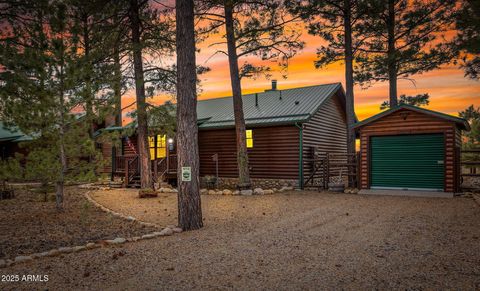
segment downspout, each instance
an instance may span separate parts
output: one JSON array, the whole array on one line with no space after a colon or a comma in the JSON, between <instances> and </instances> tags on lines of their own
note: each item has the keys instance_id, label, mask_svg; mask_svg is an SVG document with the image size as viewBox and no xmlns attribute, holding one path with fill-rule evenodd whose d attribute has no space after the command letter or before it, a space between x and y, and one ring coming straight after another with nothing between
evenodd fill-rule
<instances>
[{"instance_id":1,"label":"downspout","mask_svg":"<svg viewBox=\"0 0 480 291\"><path fill-rule=\"evenodd\" d=\"M111 151L111 181L114 181L114 173L116 170L116 147L114 146L112 146Z\"/></svg>"},{"instance_id":2,"label":"downspout","mask_svg":"<svg viewBox=\"0 0 480 291\"><path fill-rule=\"evenodd\" d=\"M303 124L300 124L296 122L295 125L298 129L299 127L299 168L298 172L299 178L299 188L303 190L304 188L304 184L303 165Z\"/></svg>"}]
</instances>

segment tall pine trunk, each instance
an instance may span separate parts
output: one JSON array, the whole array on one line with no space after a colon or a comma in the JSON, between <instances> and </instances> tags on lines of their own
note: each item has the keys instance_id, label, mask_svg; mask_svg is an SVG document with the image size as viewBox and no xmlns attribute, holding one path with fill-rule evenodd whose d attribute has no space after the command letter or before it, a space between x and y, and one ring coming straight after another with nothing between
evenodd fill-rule
<instances>
[{"instance_id":1,"label":"tall pine trunk","mask_svg":"<svg viewBox=\"0 0 480 291\"><path fill-rule=\"evenodd\" d=\"M347 131L347 152L349 159L349 163L353 164L356 151L355 144L355 132L353 127L355 123L354 100L354 90L353 67L353 56L352 37L351 0L344 0L344 19L345 57L345 71L346 93L346 109ZM350 187L353 187L353 176L348 176L348 182ZM349 173L353 173L354 166L349 166Z\"/></svg>"},{"instance_id":2,"label":"tall pine trunk","mask_svg":"<svg viewBox=\"0 0 480 291\"><path fill-rule=\"evenodd\" d=\"M119 45L117 42L115 45L113 59L114 57L114 81L113 86L114 102L114 106L115 126L122 126L122 118L121 87L122 77L120 59Z\"/></svg>"},{"instance_id":3,"label":"tall pine trunk","mask_svg":"<svg viewBox=\"0 0 480 291\"><path fill-rule=\"evenodd\" d=\"M94 124L93 95L92 90L92 83L91 72L92 66L90 58L90 38L88 26L89 25L88 20L88 15L84 15L82 18L83 30L84 52L84 56L86 61L87 71L85 77L85 88L84 95L86 107L86 121L88 126L88 130L90 138L93 139L94 129L95 131ZM92 160L92 156L89 157L90 163Z\"/></svg>"},{"instance_id":4,"label":"tall pine trunk","mask_svg":"<svg viewBox=\"0 0 480 291\"><path fill-rule=\"evenodd\" d=\"M68 165L67 164L67 160L65 148L65 95L64 84L64 67L63 50L61 53L62 55L59 78L60 78L59 99L60 103L59 122L58 126L59 132L59 156L61 164L61 170L58 178L56 182L56 207L58 211L63 211L64 189L65 176L66 174Z\"/></svg>"},{"instance_id":5,"label":"tall pine trunk","mask_svg":"<svg viewBox=\"0 0 480 291\"><path fill-rule=\"evenodd\" d=\"M196 111L197 105L196 82L195 38L194 31L194 5L193 0L181 0L176 2L176 31L177 73L177 131L176 135L177 139L178 171L178 218L179 226L185 230L193 230L203 227L200 193L199 190L199 160L198 137L197 115ZM182 167L190 168L190 182L182 176Z\"/></svg>"},{"instance_id":6,"label":"tall pine trunk","mask_svg":"<svg viewBox=\"0 0 480 291\"><path fill-rule=\"evenodd\" d=\"M243 108L240 77L239 72L237 51L236 50L236 42L234 29L233 10L233 6L232 1L225 0L224 5L225 21L226 33L228 52L230 75L232 91L234 112L235 126L236 134L237 162L239 182L238 187L242 189L250 188L251 186L249 171L249 164L246 143L246 129Z\"/></svg>"},{"instance_id":7,"label":"tall pine trunk","mask_svg":"<svg viewBox=\"0 0 480 291\"><path fill-rule=\"evenodd\" d=\"M390 108L394 108L398 105L397 92L397 73L396 58L395 35L395 0L388 0L388 16L386 23L387 27L388 41L388 48L387 55L388 61L387 65L388 67L389 89L389 102Z\"/></svg>"},{"instance_id":8,"label":"tall pine trunk","mask_svg":"<svg viewBox=\"0 0 480 291\"><path fill-rule=\"evenodd\" d=\"M137 114L137 131L138 139L137 141L139 157L141 188L152 188L152 177L149 153L148 148L148 129L147 120L145 87L142 54L142 47L140 35L141 33L139 9L140 9L138 0L130 0L129 14L132 43L134 69L134 73L136 92Z\"/></svg>"}]
</instances>

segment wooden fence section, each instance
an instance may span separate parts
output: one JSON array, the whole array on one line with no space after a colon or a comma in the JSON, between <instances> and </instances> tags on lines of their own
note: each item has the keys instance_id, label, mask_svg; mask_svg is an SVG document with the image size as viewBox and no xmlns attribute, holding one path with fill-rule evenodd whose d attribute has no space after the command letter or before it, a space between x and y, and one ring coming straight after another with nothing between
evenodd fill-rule
<instances>
[{"instance_id":1,"label":"wooden fence section","mask_svg":"<svg viewBox=\"0 0 480 291\"><path fill-rule=\"evenodd\" d=\"M461 169L461 187L463 191L474 190L480 190L480 148L475 149L462 149L460 153L461 163L460 161Z\"/></svg>"},{"instance_id":2,"label":"wooden fence section","mask_svg":"<svg viewBox=\"0 0 480 291\"><path fill-rule=\"evenodd\" d=\"M332 182L337 183L343 181L347 183L349 180L352 186L357 187L357 181L359 180L357 168L358 170L359 153L355 154L345 154L322 152L314 149L311 158L305 160L305 162L310 164L312 170L306 178L304 184L304 188L315 188L319 190L325 190L329 188L328 184Z\"/></svg>"}]
</instances>

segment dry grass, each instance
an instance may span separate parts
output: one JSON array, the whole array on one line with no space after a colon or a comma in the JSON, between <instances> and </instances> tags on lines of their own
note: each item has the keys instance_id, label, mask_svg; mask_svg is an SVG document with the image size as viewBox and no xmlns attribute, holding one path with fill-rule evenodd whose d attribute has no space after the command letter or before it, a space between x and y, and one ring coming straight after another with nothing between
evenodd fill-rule
<instances>
[{"instance_id":1,"label":"dry grass","mask_svg":"<svg viewBox=\"0 0 480 291\"><path fill-rule=\"evenodd\" d=\"M75 187L68 187L65 193L64 212L57 212L54 201L43 202L39 194L23 189L15 190L16 198L9 200L0 200L0 211L1 215L0 224L0 259L13 258L18 255L26 255L37 252L41 252L60 247L81 245L90 242L118 237L127 237L144 234L155 230L111 216L101 211L87 201L82 194L86 191Z\"/></svg>"}]
</instances>

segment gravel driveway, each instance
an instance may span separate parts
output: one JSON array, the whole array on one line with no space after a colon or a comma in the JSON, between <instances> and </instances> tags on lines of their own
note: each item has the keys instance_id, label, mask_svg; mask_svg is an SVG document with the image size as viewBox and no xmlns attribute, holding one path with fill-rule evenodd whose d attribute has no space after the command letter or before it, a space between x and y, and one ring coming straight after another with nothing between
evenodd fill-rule
<instances>
[{"instance_id":1,"label":"gravel driveway","mask_svg":"<svg viewBox=\"0 0 480 291\"><path fill-rule=\"evenodd\" d=\"M78 290L157 290L161 289L204 290L246 289L250 290L351 289L457 289L472 290L480 288L480 207L470 198L445 199L365 196L306 192L294 192L265 196L201 196L206 226L201 230L127 244L116 248L104 248L21 264L0 270L0 274L49 274L48 283L1 283L0 289L24 288ZM129 214L157 223L168 224L175 221L175 195L167 195L151 200L137 200L131 192L110 192L94 195L95 199L115 209L131 209Z\"/></svg>"}]
</instances>

